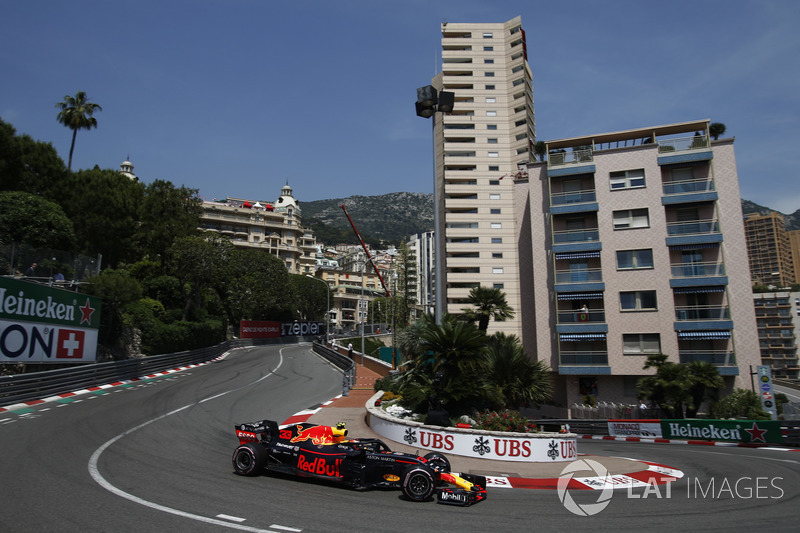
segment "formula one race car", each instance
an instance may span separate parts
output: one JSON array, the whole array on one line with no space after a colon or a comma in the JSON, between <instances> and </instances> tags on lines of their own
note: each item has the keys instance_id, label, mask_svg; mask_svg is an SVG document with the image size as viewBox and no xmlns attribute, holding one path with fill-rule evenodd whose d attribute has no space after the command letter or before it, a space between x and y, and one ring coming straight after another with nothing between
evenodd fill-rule
<instances>
[{"instance_id":1,"label":"formula one race car","mask_svg":"<svg viewBox=\"0 0 800 533\"><path fill-rule=\"evenodd\" d=\"M437 494L438 503L467 506L486 499L486 477L476 475L451 473L449 460L442 454L432 452L422 457L415 455L391 451L385 443L378 439L347 439L348 430L341 423L334 427L304 423L292 424L281 427L274 421L265 420L257 422L234 425L240 444L234 452L232 460L235 471L238 475L256 476L265 470L335 481L355 489L365 489L383 487L400 488L405 497L413 501L427 501Z\"/></svg>"}]
</instances>

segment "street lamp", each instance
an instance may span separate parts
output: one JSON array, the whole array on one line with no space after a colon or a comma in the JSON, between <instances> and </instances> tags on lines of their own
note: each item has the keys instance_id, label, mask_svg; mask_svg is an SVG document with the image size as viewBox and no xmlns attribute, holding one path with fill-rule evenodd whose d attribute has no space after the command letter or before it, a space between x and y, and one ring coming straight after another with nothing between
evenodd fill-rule
<instances>
[{"instance_id":1,"label":"street lamp","mask_svg":"<svg viewBox=\"0 0 800 533\"><path fill-rule=\"evenodd\" d=\"M435 300L434 311L435 323L440 324L443 311L443 300L445 296L442 291L443 283L443 259L441 241L444 237L444 233L440 225L440 211L436 160L435 131L435 120L432 124L434 131L433 167L434 181L434 261L435 275L434 284ZM417 88L416 115L425 118L431 118L436 112L451 113L454 107L454 92L438 91L431 85Z\"/></svg>"},{"instance_id":2,"label":"street lamp","mask_svg":"<svg viewBox=\"0 0 800 533\"><path fill-rule=\"evenodd\" d=\"M312 279L317 280L325 284L326 288L327 300L326 316L325 314L326 322L325 343L327 347L329 337L330 307L330 288L327 282L320 278L318 278L307 273L306 276Z\"/></svg>"}]
</instances>

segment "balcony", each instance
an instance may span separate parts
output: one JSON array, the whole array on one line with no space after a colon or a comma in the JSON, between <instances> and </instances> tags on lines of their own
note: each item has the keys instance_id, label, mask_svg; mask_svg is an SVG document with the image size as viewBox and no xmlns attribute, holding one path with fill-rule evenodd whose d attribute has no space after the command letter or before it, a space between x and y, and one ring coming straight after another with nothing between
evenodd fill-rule
<instances>
[{"instance_id":1,"label":"balcony","mask_svg":"<svg viewBox=\"0 0 800 533\"><path fill-rule=\"evenodd\" d=\"M587 173L594 173L596 168L593 159L593 152L591 148L573 148L571 152L564 151L552 152L548 154L548 177Z\"/></svg>"},{"instance_id":2,"label":"balcony","mask_svg":"<svg viewBox=\"0 0 800 533\"><path fill-rule=\"evenodd\" d=\"M717 200L718 196L716 192L713 180L705 178L667 182L662 184L662 191L664 196L662 198L662 205L669 205L683 203L712 201Z\"/></svg>"},{"instance_id":3,"label":"balcony","mask_svg":"<svg viewBox=\"0 0 800 533\"><path fill-rule=\"evenodd\" d=\"M554 288L555 292L594 291L602 291L606 288L602 280L602 269L572 269L570 270L560 270L556 271Z\"/></svg>"},{"instance_id":4,"label":"balcony","mask_svg":"<svg viewBox=\"0 0 800 533\"><path fill-rule=\"evenodd\" d=\"M567 192L561 192L552 194L550 198L551 212L552 215L561 214L598 211L599 207L596 198L596 190L586 190Z\"/></svg>"},{"instance_id":5,"label":"balcony","mask_svg":"<svg viewBox=\"0 0 800 533\"><path fill-rule=\"evenodd\" d=\"M693 136L658 140L658 165L664 165L675 164L709 160L713 159L713 153L710 147L708 136L700 134L696 134Z\"/></svg>"},{"instance_id":6,"label":"balcony","mask_svg":"<svg viewBox=\"0 0 800 533\"><path fill-rule=\"evenodd\" d=\"M556 329L557 333L608 333L608 326L606 322L605 313L604 309L590 309L587 311L574 310L562 311L558 311L556 316L557 320Z\"/></svg>"},{"instance_id":7,"label":"balcony","mask_svg":"<svg viewBox=\"0 0 800 533\"><path fill-rule=\"evenodd\" d=\"M668 222L666 242L667 246L676 246L690 244L701 244L722 242L722 235L719 230L719 226L718 221L709 219L710 220L699 220L675 222Z\"/></svg>"},{"instance_id":8,"label":"balcony","mask_svg":"<svg viewBox=\"0 0 800 533\"><path fill-rule=\"evenodd\" d=\"M729 306L676 306L676 321L711 321L730 320Z\"/></svg>"},{"instance_id":9,"label":"balcony","mask_svg":"<svg viewBox=\"0 0 800 533\"><path fill-rule=\"evenodd\" d=\"M734 353L726 350L679 350L679 360L681 364L687 364L695 361L700 362L706 362L718 367L736 367L736 359Z\"/></svg>"},{"instance_id":10,"label":"balcony","mask_svg":"<svg viewBox=\"0 0 800 533\"><path fill-rule=\"evenodd\" d=\"M599 241L599 230L595 228L596 229L588 228L590 229L568 230L558 230L553 232L553 244L559 244Z\"/></svg>"},{"instance_id":11,"label":"balcony","mask_svg":"<svg viewBox=\"0 0 800 533\"><path fill-rule=\"evenodd\" d=\"M689 263L682 263L671 266L671 275L670 284L671 288L684 287L723 286L728 284L728 278L725 274L725 268L724 263L710 262L693 262Z\"/></svg>"}]
</instances>

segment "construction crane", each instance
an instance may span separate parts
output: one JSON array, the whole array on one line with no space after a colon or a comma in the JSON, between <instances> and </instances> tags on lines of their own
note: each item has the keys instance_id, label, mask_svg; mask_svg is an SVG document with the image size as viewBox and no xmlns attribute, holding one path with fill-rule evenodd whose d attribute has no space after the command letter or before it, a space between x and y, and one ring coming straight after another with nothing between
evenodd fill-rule
<instances>
[{"instance_id":1,"label":"construction crane","mask_svg":"<svg viewBox=\"0 0 800 533\"><path fill-rule=\"evenodd\" d=\"M367 257L380 281L383 288L386 294L386 297L391 297L391 294L384 280L367 247L348 212L345 205L339 205L343 210L355 233Z\"/></svg>"}]
</instances>

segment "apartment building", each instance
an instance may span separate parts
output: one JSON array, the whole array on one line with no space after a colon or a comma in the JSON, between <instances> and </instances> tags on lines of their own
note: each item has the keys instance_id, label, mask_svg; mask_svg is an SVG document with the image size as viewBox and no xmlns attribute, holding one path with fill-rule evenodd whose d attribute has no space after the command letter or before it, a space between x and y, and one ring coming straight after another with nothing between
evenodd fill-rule
<instances>
[{"instance_id":1,"label":"apartment building","mask_svg":"<svg viewBox=\"0 0 800 533\"><path fill-rule=\"evenodd\" d=\"M753 295L762 364L771 366L773 377L796 379L800 376L800 366L798 362L797 344L798 330L800 323L800 292L774 292L770 293L757 293Z\"/></svg>"},{"instance_id":2,"label":"apartment building","mask_svg":"<svg viewBox=\"0 0 800 533\"><path fill-rule=\"evenodd\" d=\"M229 197L222 201L203 201L203 209L200 231L218 233L229 237L235 246L245 248L261 250L279 257L284 263L289 272L295 274L313 274L316 269L316 239L312 231L303 227L300 207L293 196L291 187L287 184L281 190L281 194L275 202L253 201Z\"/></svg>"},{"instance_id":3,"label":"apartment building","mask_svg":"<svg viewBox=\"0 0 800 533\"><path fill-rule=\"evenodd\" d=\"M519 317L523 325L523 341L528 353L549 364L557 376L556 401L569 405L594 395L598 400L636 402L636 381L654 371L642 368L648 354L663 353L673 362L707 361L715 365L729 386L750 387L749 367L760 364L758 334L755 321L746 243L732 139L710 141L707 120L547 141L548 162L528 164L528 174L514 179L520 262L520 289L525 296Z\"/></svg>"},{"instance_id":4,"label":"apartment building","mask_svg":"<svg viewBox=\"0 0 800 533\"><path fill-rule=\"evenodd\" d=\"M434 308L435 280L435 267L434 263L435 259L434 242L434 232L425 232L412 235L407 242L408 247L414 256L415 263L414 267L417 274L415 298L419 310L425 313L432 313Z\"/></svg>"},{"instance_id":5,"label":"apartment building","mask_svg":"<svg viewBox=\"0 0 800 533\"><path fill-rule=\"evenodd\" d=\"M795 272L789 236L785 228L785 222L782 214L773 211L768 214L754 213L745 214L744 220L749 260L753 284L781 287L788 287L795 282Z\"/></svg>"},{"instance_id":6,"label":"apartment building","mask_svg":"<svg viewBox=\"0 0 800 533\"><path fill-rule=\"evenodd\" d=\"M518 165L534 160L531 149L535 139L532 75L527 60L526 40L520 16L504 23L441 23L442 71L432 81L435 88L455 93L453 113L434 115L434 130L437 210L440 214L435 234L442 257L437 257L443 295L440 306L444 312L459 313L466 307L470 290L479 285L499 288L505 293L509 305L517 311L522 307L522 296L519 286L518 256L514 213L513 180L509 177L518 171ZM492 322L489 333L499 330L519 335L522 327L518 314L515 319L500 323Z\"/></svg>"}]
</instances>

